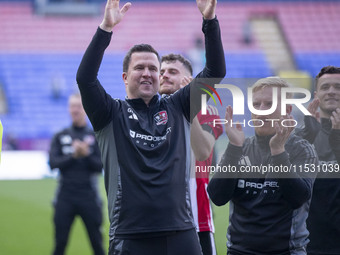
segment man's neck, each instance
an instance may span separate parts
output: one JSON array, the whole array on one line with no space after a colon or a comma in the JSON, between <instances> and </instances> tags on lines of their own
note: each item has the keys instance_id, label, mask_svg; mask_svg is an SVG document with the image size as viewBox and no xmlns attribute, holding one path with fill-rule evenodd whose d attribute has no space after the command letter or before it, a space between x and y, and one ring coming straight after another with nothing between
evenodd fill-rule
<instances>
[{"instance_id":1,"label":"man's neck","mask_svg":"<svg viewBox=\"0 0 340 255\"><path fill-rule=\"evenodd\" d=\"M329 118L331 117L331 113L329 113L325 111L320 110L320 118L330 119Z\"/></svg>"},{"instance_id":2,"label":"man's neck","mask_svg":"<svg viewBox=\"0 0 340 255\"><path fill-rule=\"evenodd\" d=\"M82 128L86 126L86 122L84 123L72 123L73 126L77 128Z\"/></svg>"},{"instance_id":3,"label":"man's neck","mask_svg":"<svg viewBox=\"0 0 340 255\"><path fill-rule=\"evenodd\" d=\"M138 98L134 98L133 96L133 98L128 96L125 98L132 100L139 99L143 100L143 101L148 108L149 106L149 105L152 99L155 95L150 98L140 98L142 97Z\"/></svg>"}]
</instances>

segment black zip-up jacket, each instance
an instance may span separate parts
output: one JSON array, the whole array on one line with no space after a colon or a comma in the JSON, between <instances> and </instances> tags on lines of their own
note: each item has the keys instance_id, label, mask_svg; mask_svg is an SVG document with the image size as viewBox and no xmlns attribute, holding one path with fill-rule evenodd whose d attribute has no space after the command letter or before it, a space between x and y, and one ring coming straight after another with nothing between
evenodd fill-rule
<instances>
[{"instance_id":1,"label":"black zip-up jacket","mask_svg":"<svg viewBox=\"0 0 340 255\"><path fill-rule=\"evenodd\" d=\"M230 201L229 227L227 233L228 243L227 241L228 251L238 255L257 255L268 254L272 255L305 254L305 247L308 242L308 232L305 225L308 212L314 178L314 173L300 173L299 167L308 164L317 164L317 159L315 151L307 141L292 134L285 145L285 152L271 157L269 142L271 137L255 136L246 139L242 148L229 144L219 166L236 166L238 172L230 173L222 171L215 173L208 186L208 192L212 201L217 205L223 205ZM291 172L265 173L257 173L241 172L245 167L258 166L266 166L289 167Z\"/></svg>"},{"instance_id":2,"label":"black zip-up jacket","mask_svg":"<svg viewBox=\"0 0 340 255\"><path fill-rule=\"evenodd\" d=\"M87 195L91 192L95 192L97 197L97 185L96 181L97 177L102 171L102 165L100 153L98 145L95 139L94 131L88 127L80 127L70 126L55 134L51 143L49 155L49 162L51 169L58 168L60 172L59 187L57 194L62 195L75 197L78 199L88 199ZM76 139L83 141L87 141L90 146L90 152L89 156L77 159L72 157L73 151L72 142ZM84 196L80 196L80 194L84 194Z\"/></svg>"},{"instance_id":3,"label":"black zip-up jacket","mask_svg":"<svg viewBox=\"0 0 340 255\"><path fill-rule=\"evenodd\" d=\"M314 146L319 158L320 170L314 184L312 199L309 215L307 221L307 226L310 233L310 242L307 247L308 255L336 255L340 254L340 173L339 169L340 157L340 130L332 129L332 124L330 119L321 118L321 124L313 117L309 116L305 116L305 126L299 134L310 141Z\"/></svg>"},{"instance_id":4,"label":"black zip-up jacket","mask_svg":"<svg viewBox=\"0 0 340 255\"><path fill-rule=\"evenodd\" d=\"M123 100L113 99L107 94L97 78L97 74L105 49L110 44L111 33L98 29L83 58L78 70L77 79L83 102L84 108L94 128L99 145L101 150L105 173L105 183L108 199L111 238L118 236L140 237L151 234L159 235L165 232L190 229L194 228L191 212L188 183L190 166L190 136L189 123L193 115L197 114L199 109L191 109L190 115L190 91L193 98L197 100L199 90L191 84L171 95L160 98L156 94L147 106L142 99L129 99ZM202 78L216 78L220 81L225 76L225 61L218 22L216 18L212 20L204 20L202 29L205 35L206 55L206 65L204 69L197 77Z\"/></svg>"}]
</instances>

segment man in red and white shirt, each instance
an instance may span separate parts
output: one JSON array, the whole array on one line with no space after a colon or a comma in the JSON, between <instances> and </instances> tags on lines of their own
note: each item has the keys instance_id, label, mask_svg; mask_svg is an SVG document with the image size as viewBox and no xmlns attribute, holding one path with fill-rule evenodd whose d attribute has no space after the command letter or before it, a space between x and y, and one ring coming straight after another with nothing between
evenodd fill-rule
<instances>
[{"instance_id":1,"label":"man in red and white shirt","mask_svg":"<svg viewBox=\"0 0 340 255\"><path fill-rule=\"evenodd\" d=\"M213 119L220 119L217 108L208 104L207 111L207 115L202 115L200 111L197 116L199 123L204 131L209 133L213 138L213 140L210 140L210 152L208 158L204 160L200 161L196 159L195 164L195 172L196 178L190 180L192 207L193 212L200 238L200 239L204 237L201 235L208 235L201 232L209 232L214 233L214 226L213 221L212 212L209 199L206 189L208 185L209 179L209 171L208 167L216 164L215 160L215 156L213 148L215 142L223 132L223 128L221 124L213 126ZM194 142L200 143L202 141L194 138L192 140L192 147L195 148Z\"/></svg>"},{"instance_id":2,"label":"man in red and white shirt","mask_svg":"<svg viewBox=\"0 0 340 255\"><path fill-rule=\"evenodd\" d=\"M214 230L213 215L208 195L206 190L209 182L209 171L195 171L195 178L190 178L190 186L191 204L193 215L202 249L203 255L212 255L216 253L214 238ZM217 108L208 104L207 109L207 115L202 115L200 111L192 122L191 129L191 138L192 156L195 169L208 169L204 167L207 167L215 164L213 148L218 137L223 133L223 129L222 125L213 125L213 119L220 119ZM192 78L192 67L189 61L179 54L169 54L162 57L161 64L161 69L160 94L172 94L189 83Z\"/></svg>"}]
</instances>

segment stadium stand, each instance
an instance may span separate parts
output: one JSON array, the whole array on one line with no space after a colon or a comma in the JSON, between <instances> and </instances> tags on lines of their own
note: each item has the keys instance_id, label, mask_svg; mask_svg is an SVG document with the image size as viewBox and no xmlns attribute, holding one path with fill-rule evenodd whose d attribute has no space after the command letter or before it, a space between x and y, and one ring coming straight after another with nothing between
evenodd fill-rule
<instances>
[{"instance_id":1,"label":"stadium stand","mask_svg":"<svg viewBox=\"0 0 340 255\"><path fill-rule=\"evenodd\" d=\"M51 96L50 83L54 73L61 73L65 79L67 95L76 89L75 74L83 53L101 19L101 16L47 16L34 14L34 1L0 1L0 76L8 102L8 113L0 115L3 125L21 141L20 148L27 149L45 149L52 134L68 123L66 96L56 100ZM298 70L308 72L312 77L325 65L340 65L340 2L310 0L288 1L233 0L225 1L220 0L217 14L221 25L227 64L227 76L236 78L265 77L275 74L260 44L256 38L248 45L243 42L243 25L255 16L274 16L279 23ZM196 20L201 18L192 1L168 2L135 0L124 21L117 28L113 36L114 43L109 46L100 74L101 81L114 97L123 98L125 94L124 86L121 80L122 59L127 49L136 43L147 42L153 45L160 53L175 52L186 54L193 46L193 40L200 32L200 24ZM105 1L97 1L103 11Z\"/></svg>"}]
</instances>

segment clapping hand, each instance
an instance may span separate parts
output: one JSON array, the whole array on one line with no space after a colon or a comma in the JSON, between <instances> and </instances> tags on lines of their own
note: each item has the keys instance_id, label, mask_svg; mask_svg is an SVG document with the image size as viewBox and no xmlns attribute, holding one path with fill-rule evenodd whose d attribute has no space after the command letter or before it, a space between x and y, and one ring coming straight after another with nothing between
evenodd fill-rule
<instances>
[{"instance_id":1,"label":"clapping hand","mask_svg":"<svg viewBox=\"0 0 340 255\"><path fill-rule=\"evenodd\" d=\"M285 116L287 117L281 117L279 122L274 122L276 132L274 136L270 139L269 144L271 152L271 155L277 155L285 151L284 147L290 135L294 129L294 120L292 116L290 115ZM282 123L285 118L287 121L285 121L285 127L284 125L278 123Z\"/></svg>"},{"instance_id":2,"label":"clapping hand","mask_svg":"<svg viewBox=\"0 0 340 255\"><path fill-rule=\"evenodd\" d=\"M88 156L90 154L90 150L89 145L85 142L81 141L77 139L75 139L72 144L72 145L74 149L73 157L76 158L80 158Z\"/></svg>"},{"instance_id":3,"label":"clapping hand","mask_svg":"<svg viewBox=\"0 0 340 255\"><path fill-rule=\"evenodd\" d=\"M234 123L232 122L233 114L233 110L231 106L227 106L226 111L225 118L227 122L225 125L226 134L227 134L230 143L236 146L242 147L245 140L245 136L244 133L242 129L242 125L239 123Z\"/></svg>"},{"instance_id":4,"label":"clapping hand","mask_svg":"<svg viewBox=\"0 0 340 255\"><path fill-rule=\"evenodd\" d=\"M332 123L332 129L340 129L340 108L337 108L336 110L332 112L332 114L330 118Z\"/></svg>"}]
</instances>

